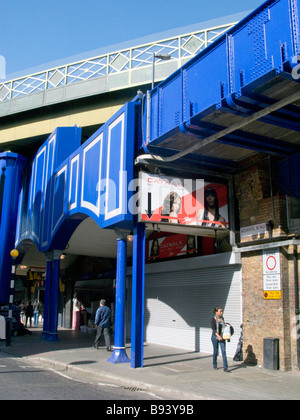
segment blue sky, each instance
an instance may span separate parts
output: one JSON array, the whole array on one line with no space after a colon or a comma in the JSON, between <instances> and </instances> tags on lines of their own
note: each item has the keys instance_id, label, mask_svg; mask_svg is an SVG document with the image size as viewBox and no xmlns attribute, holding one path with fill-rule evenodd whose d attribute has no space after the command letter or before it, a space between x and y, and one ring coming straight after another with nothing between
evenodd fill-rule
<instances>
[{"instance_id":1,"label":"blue sky","mask_svg":"<svg viewBox=\"0 0 300 420\"><path fill-rule=\"evenodd\" d=\"M32 68L40 66L44 69L51 67L50 63L57 61L68 63L68 58L88 52L107 48L112 45L147 37L151 41L151 35L184 27L242 12L251 11L263 3L263 0L183 0L55 0L48 1L39 0L0 0L0 55L6 59L6 76L28 74ZM175 30L173 35L181 33Z\"/></svg>"}]
</instances>

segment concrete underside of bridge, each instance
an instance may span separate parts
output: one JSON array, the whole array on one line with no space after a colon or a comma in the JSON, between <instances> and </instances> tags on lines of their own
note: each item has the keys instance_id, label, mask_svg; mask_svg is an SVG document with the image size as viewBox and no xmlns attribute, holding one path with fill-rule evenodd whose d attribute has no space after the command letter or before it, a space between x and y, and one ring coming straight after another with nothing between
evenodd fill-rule
<instances>
[{"instance_id":1,"label":"concrete underside of bridge","mask_svg":"<svg viewBox=\"0 0 300 420\"><path fill-rule=\"evenodd\" d=\"M93 219L88 217L80 224L71 237L64 251L63 249L64 257L61 261L61 270L64 270L73 264L76 259L79 255L83 256L98 257L112 259L117 259L117 237L113 229L101 229ZM44 253L39 252L35 244L30 240L26 240L18 247L24 252L24 256L17 268L17 275L26 276L29 267L33 271L46 272L46 257ZM132 242L128 242L127 257L132 258Z\"/></svg>"}]
</instances>

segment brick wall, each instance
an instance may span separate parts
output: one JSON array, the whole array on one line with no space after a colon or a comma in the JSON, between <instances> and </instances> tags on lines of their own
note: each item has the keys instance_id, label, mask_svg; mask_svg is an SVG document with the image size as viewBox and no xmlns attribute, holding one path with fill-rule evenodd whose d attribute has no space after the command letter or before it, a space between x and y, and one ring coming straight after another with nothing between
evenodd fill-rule
<instances>
[{"instance_id":1,"label":"brick wall","mask_svg":"<svg viewBox=\"0 0 300 420\"><path fill-rule=\"evenodd\" d=\"M281 269L281 278L282 300L265 300L263 294L263 261L262 250L242 253L242 280L244 340L244 358L246 362L258 364L263 366L263 341L265 337L280 338L280 369L287 370L297 367L297 355L294 278L294 270L293 247L280 247ZM240 228L261 223L268 223L270 219L274 223L273 238L287 239L286 203L285 198L278 194L276 179L268 158L258 155L246 161L235 179L235 191L239 212ZM245 238L240 241L245 246L247 241L250 245L258 244L268 244L271 240L268 233Z\"/></svg>"},{"instance_id":2,"label":"brick wall","mask_svg":"<svg viewBox=\"0 0 300 420\"><path fill-rule=\"evenodd\" d=\"M247 166L236 175L235 180L235 194L239 207L239 217L240 227L244 227L262 223L268 223L271 219L274 225L273 235L274 237L286 234L287 225L286 210L286 202L285 197L278 195L277 181L268 158L258 156L247 161ZM249 240L266 239L269 237L268 233L259 237L253 237ZM247 242L250 238L243 238L241 242Z\"/></svg>"},{"instance_id":3,"label":"brick wall","mask_svg":"<svg viewBox=\"0 0 300 420\"><path fill-rule=\"evenodd\" d=\"M284 370L297 369L297 338L299 334L299 320L297 320L295 313L295 292L294 269L293 246L281 247L281 278L282 300L264 300L263 295L263 260L261 251L250 252L242 254L243 304L244 342L244 357L246 362L258 364L263 366L263 341L265 337L270 337L279 338L280 346L280 368ZM300 249L298 247L298 283L299 281L299 253Z\"/></svg>"}]
</instances>

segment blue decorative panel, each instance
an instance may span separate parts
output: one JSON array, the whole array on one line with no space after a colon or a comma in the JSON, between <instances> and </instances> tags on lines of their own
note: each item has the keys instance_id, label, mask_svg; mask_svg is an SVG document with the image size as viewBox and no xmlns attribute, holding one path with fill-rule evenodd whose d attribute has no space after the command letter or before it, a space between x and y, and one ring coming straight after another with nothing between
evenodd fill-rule
<instances>
[{"instance_id":1,"label":"blue decorative panel","mask_svg":"<svg viewBox=\"0 0 300 420\"><path fill-rule=\"evenodd\" d=\"M184 98L183 96L184 121L188 121L193 115L198 114L201 110L205 109L221 100L221 90L220 83L223 83L224 87L224 92L228 95L228 82L227 47L225 40L217 46L219 47L211 51L189 66L184 71L185 76L184 81ZM177 81L175 81L175 85L177 88Z\"/></svg>"},{"instance_id":2,"label":"blue decorative panel","mask_svg":"<svg viewBox=\"0 0 300 420\"><path fill-rule=\"evenodd\" d=\"M55 232L55 231L59 226L64 216L64 210L66 195L66 185L67 169L67 165L63 166L54 176L54 192L52 200L52 216L51 233L51 237Z\"/></svg>"},{"instance_id":3,"label":"blue decorative panel","mask_svg":"<svg viewBox=\"0 0 300 420\"><path fill-rule=\"evenodd\" d=\"M32 234L38 242L40 239L40 225L42 210L42 205L44 194L44 179L46 160L46 146L41 149L37 155L35 160L34 171L33 193L32 214Z\"/></svg>"},{"instance_id":4,"label":"blue decorative panel","mask_svg":"<svg viewBox=\"0 0 300 420\"><path fill-rule=\"evenodd\" d=\"M69 210L71 210L77 207L78 203L78 196L79 174L79 159L80 157L78 153L75 157L70 160L70 170L69 191Z\"/></svg>"},{"instance_id":5,"label":"blue decorative panel","mask_svg":"<svg viewBox=\"0 0 300 420\"><path fill-rule=\"evenodd\" d=\"M38 152L31 166L27 168L23 181L23 186L19 208L19 217L16 243L28 238L32 239L41 251L45 251L54 247L63 249L72 233L76 228L81 220L88 216L92 217L101 228L108 228L121 227L131 229L133 217L127 208L132 193L128 193L128 184L133 178L134 156L134 150L136 139L136 103L132 102L125 105L104 125L87 140L84 144L80 146L80 129L76 127L56 129Z\"/></svg>"},{"instance_id":6,"label":"blue decorative panel","mask_svg":"<svg viewBox=\"0 0 300 420\"><path fill-rule=\"evenodd\" d=\"M56 129L38 151L34 159L25 170L22 180L21 201L19 202L18 225L18 229L16 235L16 246L22 239L31 238L41 250L48 249L51 242L51 236L59 226L65 214L66 186L66 176L67 166L60 170L59 166L65 159L66 154L69 155L80 146L81 140L81 128L75 127L68 128L65 127Z\"/></svg>"},{"instance_id":7,"label":"blue decorative panel","mask_svg":"<svg viewBox=\"0 0 300 420\"><path fill-rule=\"evenodd\" d=\"M100 193L101 169L103 157L102 158L103 140L103 133L100 133L97 137L88 144L83 150L82 184L81 197L81 206L89 210L99 217L100 213Z\"/></svg>"},{"instance_id":8,"label":"blue decorative panel","mask_svg":"<svg viewBox=\"0 0 300 420\"><path fill-rule=\"evenodd\" d=\"M107 159L106 183L105 210L105 219L107 220L122 212L122 194L117 193L122 191L124 164L124 146L125 148L124 139L124 114L121 114L113 123L109 125L108 130Z\"/></svg>"},{"instance_id":9,"label":"blue decorative panel","mask_svg":"<svg viewBox=\"0 0 300 420\"><path fill-rule=\"evenodd\" d=\"M49 212L45 210L51 205L51 195L52 193L51 188L52 180L52 176L54 165L54 161L56 146L56 133L54 133L49 139L46 144L47 144L47 164L45 172L45 180L44 193L42 211L42 225L46 227L42 231L42 246L47 245L48 235L48 229L46 228L49 222Z\"/></svg>"},{"instance_id":10,"label":"blue decorative panel","mask_svg":"<svg viewBox=\"0 0 300 420\"><path fill-rule=\"evenodd\" d=\"M106 159L104 171L105 187L105 194L103 194L104 202L104 216L102 223L102 227L110 227L121 226L131 228L133 218L132 214L128 211L128 202L132 194L128 190L128 186L134 175L133 170L136 123L135 112L136 114L136 103L127 103L114 117L107 122L106 129L107 142L105 144L105 149Z\"/></svg>"},{"instance_id":11,"label":"blue decorative panel","mask_svg":"<svg viewBox=\"0 0 300 420\"><path fill-rule=\"evenodd\" d=\"M182 77L181 73L172 80L172 84L166 84L164 89L158 89L158 106L159 112L158 117L160 118L154 120L153 122L156 126L159 135L161 135L173 128L174 124L178 121L182 121L182 117L181 115L182 111L181 102L181 95ZM166 100L169 104L169 108L167 111L164 106Z\"/></svg>"}]
</instances>

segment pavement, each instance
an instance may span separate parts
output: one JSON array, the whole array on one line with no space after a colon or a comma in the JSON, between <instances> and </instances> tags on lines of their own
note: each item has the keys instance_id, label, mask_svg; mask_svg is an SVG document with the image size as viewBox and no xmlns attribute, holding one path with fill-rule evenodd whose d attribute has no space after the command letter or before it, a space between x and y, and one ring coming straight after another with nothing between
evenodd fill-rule
<instances>
[{"instance_id":1,"label":"pavement","mask_svg":"<svg viewBox=\"0 0 300 420\"><path fill-rule=\"evenodd\" d=\"M66 329L59 329L58 336L59 342L48 342L41 339L42 327L32 327L32 336L12 337L11 346L7 347L5 341L0 341L0 353L17 358L24 358L28 361L36 361L43 365L59 371L70 372L100 381L106 381L122 386L154 393L166 400L300 400L300 371L294 371L288 372L267 370L259 366L246 365L242 362L236 362L228 357L229 373L223 372L222 357L218 361L218 370L212 369L212 355L148 343L144 344L144 368L131 369L130 363L118 363L114 364L107 361L112 354L106 351L102 336L99 350L93 348L94 336L86 332L74 331ZM130 343L126 343L126 354L130 359Z\"/></svg>"}]
</instances>

